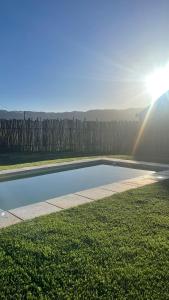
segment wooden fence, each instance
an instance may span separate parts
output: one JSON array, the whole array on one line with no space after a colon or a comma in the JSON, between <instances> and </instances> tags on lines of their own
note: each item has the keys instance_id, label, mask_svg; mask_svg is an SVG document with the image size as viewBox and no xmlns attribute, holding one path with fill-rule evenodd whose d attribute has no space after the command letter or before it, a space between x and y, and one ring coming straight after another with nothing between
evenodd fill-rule
<instances>
[{"instance_id":1,"label":"wooden fence","mask_svg":"<svg viewBox=\"0 0 169 300\"><path fill-rule=\"evenodd\" d=\"M115 122L106 122L71 120L42 120L44 121L37 120L33 121L29 119L27 120L0 120L0 151L3 152L11 151L15 152L19 151L24 152L63 152L98 153L125 154L131 154L133 147L139 128L139 123L131 121L121 122L113 121Z\"/></svg>"}]
</instances>

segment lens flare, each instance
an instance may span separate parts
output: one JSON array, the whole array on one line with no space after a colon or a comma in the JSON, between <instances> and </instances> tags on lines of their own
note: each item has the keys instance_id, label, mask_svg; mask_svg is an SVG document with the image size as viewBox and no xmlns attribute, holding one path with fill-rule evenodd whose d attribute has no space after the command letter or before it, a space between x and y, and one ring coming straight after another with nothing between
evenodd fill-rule
<instances>
[{"instance_id":1,"label":"lens flare","mask_svg":"<svg viewBox=\"0 0 169 300\"><path fill-rule=\"evenodd\" d=\"M151 96L152 100L151 105L150 105L142 124L135 142L133 149L133 155L135 155L137 149L142 139L142 137L146 128L147 124L148 121L155 101L162 95L168 91L169 91L169 62L165 67L156 69L153 73L146 77L146 87L148 91Z\"/></svg>"},{"instance_id":2,"label":"lens flare","mask_svg":"<svg viewBox=\"0 0 169 300\"><path fill-rule=\"evenodd\" d=\"M154 101L160 97L163 94L169 90L169 65L168 63L165 67L157 69L151 74L146 78L146 85L147 89L150 94L152 98L152 101Z\"/></svg>"}]
</instances>

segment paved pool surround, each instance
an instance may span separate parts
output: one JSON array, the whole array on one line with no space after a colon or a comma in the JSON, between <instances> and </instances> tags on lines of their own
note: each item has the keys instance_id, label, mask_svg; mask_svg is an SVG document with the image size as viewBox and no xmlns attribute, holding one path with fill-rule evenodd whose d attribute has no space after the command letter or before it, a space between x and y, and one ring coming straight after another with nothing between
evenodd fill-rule
<instances>
[{"instance_id":1,"label":"paved pool surround","mask_svg":"<svg viewBox=\"0 0 169 300\"><path fill-rule=\"evenodd\" d=\"M130 179L112 183L112 184L103 185L96 188L80 191L76 193L50 199L43 202L38 202L33 204L20 207L6 211L0 210L0 228L2 228L44 215L57 212L101 199L111 196L116 193L118 193L133 189L164 180L169 178L169 164L163 164L129 160L125 160L103 157L79 160L70 162L58 163L32 167L27 167L19 169L8 170L0 171L0 181L12 180L14 178L21 178L27 176L34 176L47 173L69 170L83 167L99 165L100 164L107 164L131 168L155 171L155 173Z\"/></svg>"}]
</instances>

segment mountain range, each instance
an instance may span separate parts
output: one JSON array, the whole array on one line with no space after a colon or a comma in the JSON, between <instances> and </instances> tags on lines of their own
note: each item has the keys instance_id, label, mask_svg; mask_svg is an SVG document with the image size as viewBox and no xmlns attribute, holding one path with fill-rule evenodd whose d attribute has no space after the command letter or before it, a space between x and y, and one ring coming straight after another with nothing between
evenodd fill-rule
<instances>
[{"instance_id":1,"label":"mountain range","mask_svg":"<svg viewBox=\"0 0 169 300\"><path fill-rule=\"evenodd\" d=\"M162 121L168 120L169 108L169 91L167 91L167 92L163 94L155 101L153 105L146 108L139 113L138 112L138 116L140 120L144 120L144 119L148 113L149 119L149 120Z\"/></svg>"},{"instance_id":2,"label":"mountain range","mask_svg":"<svg viewBox=\"0 0 169 300\"><path fill-rule=\"evenodd\" d=\"M29 119L29 118L33 120L37 119L37 118L42 120L45 119L75 119L91 121L121 121L138 120L138 117L139 113L144 109L142 108L131 108L127 109L119 110L113 109L91 110L85 111L59 112L57 113L53 112L49 112L21 111L14 111L0 110L0 119Z\"/></svg>"}]
</instances>

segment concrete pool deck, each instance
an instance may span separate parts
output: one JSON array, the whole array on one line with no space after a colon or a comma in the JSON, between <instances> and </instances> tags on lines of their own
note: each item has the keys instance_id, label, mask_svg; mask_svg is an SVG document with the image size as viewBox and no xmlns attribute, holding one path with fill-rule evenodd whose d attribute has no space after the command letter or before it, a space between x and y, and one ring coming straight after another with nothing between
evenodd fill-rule
<instances>
[{"instance_id":1,"label":"concrete pool deck","mask_svg":"<svg viewBox=\"0 0 169 300\"><path fill-rule=\"evenodd\" d=\"M131 179L120 181L90 189L77 192L73 194L70 194L55 198L46 200L46 201L20 207L6 211L0 210L0 228L6 227L20 222L44 215L52 213L57 212L80 205L88 203L111 196L114 194L137 188L143 186L161 181L169 178L169 165L167 164L152 163L136 161L125 160L103 157L98 158L78 160L71 162L52 164L34 167L25 167L27 168L8 170L0 171L0 181L9 180L15 177L20 178L24 176L31 176L50 172L67 170L70 169L96 165L99 164L107 164L125 167L145 169L148 170L157 171L148 175L136 177Z\"/></svg>"}]
</instances>

